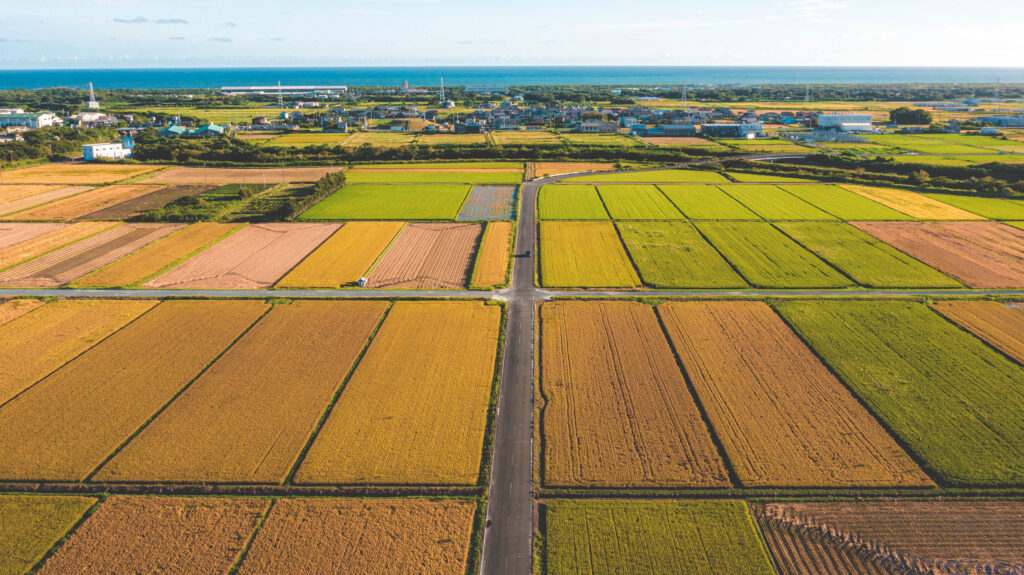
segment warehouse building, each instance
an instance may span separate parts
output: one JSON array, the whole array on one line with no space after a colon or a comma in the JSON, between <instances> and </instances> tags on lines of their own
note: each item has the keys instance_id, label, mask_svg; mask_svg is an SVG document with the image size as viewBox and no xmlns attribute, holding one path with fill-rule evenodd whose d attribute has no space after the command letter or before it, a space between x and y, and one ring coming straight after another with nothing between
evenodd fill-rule
<instances>
[{"instance_id":1,"label":"warehouse building","mask_svg":"<svg viewBox=\"0 0 1024 575\"><path fill-rule=\"evenodd\" d=\"M14 113L0 114L0 128L12 127L24 127L30 129L35 129L62 125L63 121L57 115L47 112L36 112L32 113Z\"/></svg>"},{"instance_id":2,"label":"warehouse building","mask_svg":"<svg viewBox=\"0 0 1024 575\"><path fill-rule=\"evenodd\" d=\"M976 121L982 124L990 124L999 127L1024 127L1024 115L1019 116L995 116L979 117Z\"/></svg>"},{"instance_id":3,"label":"warehouse building","mask_svg":"<svg viewBox=\"0 0 1024 575\"><path fill-rule=\"evenodd\" d=\"M817 116L816 123L818 129L827 130L832 130L846 132L869 132L873 131L872 120L872 115L848 114L828 114L822 113Z\"/></svg>"},{"instance_id":4,"label":"warehouse building","mask_svg":"<svg viewBox=\"0 0 1024 575\"><path fill-rule=\"evenodd\" d=\"M87 161L93 161L97 159L106 159L119 160L131 157L131 149L127 148L120 142L114 143L100 143L83 145L83 159Z\"/></svg>"},{"instance_id":5,"label":"warehouse building","mask_svg":"<svg viewBox=\"0 0 1024 575\"><path fill-rule=\"evenodd\" d=\"M712 137L728 139L752 139L765 136L764 131L764 125L761 123L720 123L716 124L701 124L701 134L708 137Z\"/></svg>"}]
</instances>

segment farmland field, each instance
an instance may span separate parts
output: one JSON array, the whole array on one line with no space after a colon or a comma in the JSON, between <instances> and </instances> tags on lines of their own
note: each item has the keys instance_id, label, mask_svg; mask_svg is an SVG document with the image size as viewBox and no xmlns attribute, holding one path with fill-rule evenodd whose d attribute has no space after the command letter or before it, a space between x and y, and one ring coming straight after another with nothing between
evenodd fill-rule
<instances>
[{"instance_id":1,"label":"farmland field","mask_svg":"<svg viewBox=\"0 0 1024 575\"><path fill-rule=\"evenodd\" d=\"M540 190L538 196L538 218L550 220L606 220L610 217L595 187L591 186L545 185Z\"/></svg>"},{"instance_id":2,"label":"farmland field","mask_svg":"<svg viewBox=\"0 0 1024 575\"><path fill-rule=\"evenodd\" d=\"M261 145L279 146L300 147L318 145L332 146L336 145L340 145L351 135L346 132L313 132L311 133L286 133L270 140L260 142Z\"/></svg>"},{"instance_id":3,"label":"farmland field","mask_svg":"<svg viewBox=\"0 0 1024 575\"><path fill-rule=\"evenodd\" d=\"M39 299L0 299L0 327L42 306L45 302Z\"/></svg>"},{"instance_id":4,"label":"farmland field","mask_svg":"<svg viewBox=\"0 0 1024 575\"><path fill-rule=\"evenodd\" d=\"M255 540L239 571L239 575L289 575L295 573L360 573L382 575L399 575L407 573L433 573L447 575L465 575L475 505L468 501L430 501L410 499L282 499L277 501Z\"/></svg>"},{"instance_id":5,"label":"farmland field","mask_svg":"<svg viewBox=\"0 0 1024 575\"><path fill-rule=\"evenodd\" d=\"M520 162L510 161L432 161L428 162L406 162L358 164L352 167L351 172L366 172L405 171L429 173L434 172L449 172L453 171L464 172L487 171L498 171L522 173L524 164Z\"/></svg>"},{"instance_id":6,"label":"farmland field","mask_svg":"<svg viewBox=\"0 0 1024 575\"><path fill-rule=\"evenodd\" d=\"M450 171L435 171L395 170L391 171L361 170L357 168L347 172L346 181L351 184L410 183L429 184L433 183L472 184L500 184L515 185L521 183L523 178L522 170L510 171L502 169L494 170Z\"/></svg>"},{"instance_id":7,"label":"farmland field","mask_svg":"<svg viewBox=\"0 0 1024 575\"><path fill-rule=\"evenodd\" d=\"M49 233L59 230L67 226L66 224L58 223L23 223L15 222L13 223L0 223L0 251Z\"/></svg>"},{"instance_id":8,"label":"farmland field","mask_svg":"<svg viewBox=\"0 0 1024 575\"><path fill-rule=\"evenodd\" d=\"M633 138L620 134L579 133L568 132L564 132L559 135L570 144L577 144L591 146L610 146L626 148L640 146L640 142Z\"/></svg>"},{"instance_id":9,"label":"farmland field","mask_svg":"<svg viewBox=\"0 0 1024 575\"><path fill-rule=\"evenodd\" d=\"M144 287L178 289L264 289L269 288L335 232L339 226L332 224L269 223L249 225L204 251L144 284Z\"/></svg>"},{"instance_id":10,"label":"farmland field","mask_svg":"<svg viewBox=\"0 0 1024 575\"><path fill-rule=\"evenodd\" d=\"M283 168L208 168L174 167L158 173L151 178L145 179L145 183L162 183L174 185L187 185L270 184L301 182L315 182L328 173L342 171L341 167L305 167Z\"/></svg>"},{"instance_id":11,"label":"farmland field","mask_svg":"<svg viewBox=\"0 0 1024 575\"><path fill-rule=\"evenodd\" d=\"M938 301L930 306L949 319L1001 351L1018 362L1024 365L1024 312L1002 303L987 301Z\"/></svg>"},{"instance_id":12,"label":"farmland field","mask_svg":"<svg viewBox=\"0 0 1024 575\"><path fill-rule=\"evenodd\" d=\"M306 220L399 220L406 219L455 220L470 190L470 186L463 184L353 184L345 186L303 213L299 219Z\"/></svg>"},{"instance_id":13,"label":"farmland field","mask_svg":"<svg viewBox=\"0 0 1024 575\"><path fill-rule=\"evenodd\" d=\"M651 306L635 302L576 302L544 303L540 309L541 349L540 375L542 464L543 485L551 486L612 487L729 486L728 477Z\"/></svg>"},{"instance_id":14,"label":"farmland field","mask_svg":"<svg viewBox=\"0 0 1024 575\"><path fill-rule=\"evenodd\" d=\"M406 146L412 144L416 137L416 133L406 132L354 132L341 144L346 147L357 147L368 144L375 147L388 148Z\"/></svg>"},{"instance_id":15,"label":"farmland field","mask_svg":"<svg viewBox=\"0 0 1024 575\"><path fill-rule=\"evenodd\" d=\"M402 222L347 222L276 284L277 288L335 288L345 285L355 284L373 264L403 227Z\"/></svg>"},{"instance_id":16,"label":"farmland field","mask_svg":"<svg viewBox=\"0 0 1024 575\"><path fill-rule=\"evenodd\" d=\"M861 285L874 288L960 288L961 284L885 243L858 229L845 223L835 222L778 222L775 226L806 248L834 266Z\"/></svg>"},{"instance_id":17,"label":"farmland field","mask_svg":"<svg viewBox=\"0 0 1024 575\"><path fill-rule=\"evenodd\" d=\"M746 288L747 284L689 222L621 222L616 225L645 285L658 288Z\"/></svg>"},{"instance_id":18,"label":"farmland field","mask_svg":"<svg viewBox=\"0 0 1024 575\"><path fill-rule=\"evenodd\" d=\"M260 498L113 497L103 502L99 507L44 564L37 574L56 575L71 573L172 573L186 575L197 575L207 573L227 573L266 512L270 502Z\"/></svg>"},{"instance_id":19,"label":"farmland field","mask_svg":"<svg viewBox=\"0 0 1024 575\"><path fill-rule=\"evenodd\" d=\"M748 140L724 139L718 141L731 147L738 148L741 152L746 154L760 152L775 154L784 154L788 153L805 154L810 152L809 148L792 142L780 140Z\"/></svg>"},{"instance_id":20,"label":"farmland field","mask_svg":"<svg viewBox=\"0 0 1024 575\"><path fill-rule=\"evenodd\" d=\"M494 131L490 135L497 145L557 145L562 144L562 139L557 135L551 132L545 131Z\"/></svg>"},{"instance_id":21,"label":"farmland field","mask_svg":"<svg viewBox=\"0 0 1024 575\"><path fill-rule=\"evenodd\" d=\"M768 306L760 302L693 302L665 303L658 308L668 334L739 480L747 487L848 486L929 486L931 481L860 404Z\"/></svg>"},{"instance_id":22,"label":"farmland field","mask_svg":"<svg viewBox=\"0 0 1024 575\"><path fill-rule=\"evenodd\" d=\"M474 287L487 288L492 288L506 283L508 274L511 244L514 233L513 222L491 222L487 224L478 254L475 269L475 274L471 283Z\"/></svg>"},{"instance_id":23,"label":"farmland field","mask_svg":"<svg viewBox=\"0 0 1024 575\"><path fill-rule=\"evenodd\" d=\"M537 162L533 164L535 177L540 178L548 176L580 172L593 172L610 171L615 169L615 164L611 163L583 163L561 162Z\"/></svg>"},{"instance_id":24,"label":"farmland field","mask_svg":"<svg viewBox=\"0 0 1024 575\"><path fill-rule=\"evenodd\" d=\"M752 286L770 288L831 288L851 286L851 282L804 248L766 222L700 222L695 224L700 231Z\"/></svg>"},{"instance_id":25,"label":"farmland field","mask_svg":"<svg viewBox=\"0 0 1024 575\"><path fill-rule=\"evenodd\" d=\"M120 181L158 170L160 166L147 165L76 163L53 163L20 169L5 170L1 173L4 184L43 184L100 185Z\"/></svg>"},{"instance_id":26,"label":"farmland field","mask_svg":"<svg viewBox=\"0 0 1024 575\"><path fill-rule=\"evenodd\" d=\"M782 183L805 182L810 182L811 180L793 177L758 174L753 173L735 172L725 172L726 175L737 182L744 183Z\"/></svg>"},{"instance_id":27,"label":"farmland field","mask_svg":"<svg viewBox=\"0 0 1024 575\"><path fill-rule=\"evenodd\" d=\"M0 206L0 215L9 216L5 219L14 220L20 219L17 214L22 211L77 195L92 189L86 186L67 186L54 189L38 195L34 195L5 203Z\"/></svg>"},{"instance_id":28,"label":"farmland field","mask_svg":"<svg viewBox=\"0 0 1024 575\"><path fill-rule=\"evenodd\" d=\"M895 301L795 302L777 302L780 313L844 381L941 483L956 485L985 485L1020 484L1024 479L1024 454L1020 449L1024 436L1024 423L1019 416L1024 407L1024 369L921 304Z\"/></svg>"},{"instance_id":29,"label":"farmland field","mask_svg":"<svg viewBox=\"0 0 1024 575\"><path fill-rule=\"evenodd\" d=\"M87 215L160 190L161 186L147 185L116 185L91 190L29 209L4 216L8 220L26 220L65 221L80 218Z\"/></svg>"},{"instance_id":30,"label":"farmland field","mask_svg":"<svg viewBox=\"0 0 1024 575\"><path fill-rule=\"evenodd\" d=\"M417 138L416 143L420 146L447 146L470 145L483 145L487 143L487 138L485 134L420 134Z\"/></svg>"},{"instance_id":31,"label":"farmland field","mask_svg":"<svg viewBox=\"0 0 1024 575\"><path fill-rule=\"evenodd\" d=\"M540 252L540 281L546 287L636 287L640 285L640 281L613 225L607 222L541 222L539 226Z\"/></svg>"},{"instance_id":32,"label":"farmland field","mask_svg":"<svg viewBox=\"0 0 1024 575\"><path fill-rule=\"evenodd\" d=\"M481 220L506 220L511 219L516 204L517 186L474 186L465 201L458 216L458 220L476 221Z\"/></svg>"},{"instance_id":33,"label":"farmland field","mask_svg":"<svg viewBox=\"0 0 1024 575\"><path fill-rule=\"evenodd\" d=\"M455 289L464 287L469 283L473 260L483 228L481 224L464 223L454 224L411 223L405 226L367 276L367 288Z\"/></svg>"},{"instance_id":34,"label":"farmland field","mask_svg":"<svg viewBox=\"0 0 1024 575\"><path fill-rule=\"evenodd\" d=\"M389 306L385 301L297 301L287 305L277 305L93 477L98 482L283 483L349 370Z\"/></svg>"},{"instance_id":35,"label":"farmland field","mask_svg":"<svg viewBox=\"0 0 1024 575\"><path fill-rule=\"evenodd\" d=\"M730 183L725 177L715 172L707 171L672 169L661 170L588 175L565 178L565 182L596 182L613 183L617 182L630 183Z\"/></svg>"},{"instance_id":36,"label":"farmland field","mask_svg":"<svg viewBox=\"0 0 1024 575\"><path fill-rule=\"evenodd\" d=\"M88 497L69 496L65 497L40 495L1 495L0 500L0 573L7 575L18 575L29 572L60 539L66 534L95 503L96 499Z\"/></svg>"},{"instance_id":37,"label":"farmland field","mask_svg":"<svg viewBox=\"0 0 1024 575\"><path fill-rule=\"evenodd\" d=\"M1005 288L1024 287L1024 232L996 222L855 222L855 226L932 267L949 275L974 288Z\"/></svg>"},{"instance_id":38,"label":"farmland field","mask_svg":"<svg viewBox=\"0 0 1024 575\"><path fill-rule=\"evenodd\" d=\"M656 186L650 185L600 185L597 190L612 219L623 220L660 220L683 219L682 215Z\"/></svg>"},{"instance_id":39,"label":"farmland field","mask_svg":"<svg viewBox=\"0 0 1024 575\"><path fill-rule=\"evenodd\" d=\"M396 302L346 386L297 472L296 483L451 485L476 485L479 479L482 450L496 360L501 308L477 302Z\"/></svg>"},{"instance_id":40,"label":"farmland field","mask_svg":"<svg viewBox=\"0 0 1024 575\"><path fill-rule=\"evenodd\" d=\"M843 184L844 188L896 210L918 219L927 220L980 220L985 218L933 199L923 194L904 190L857 185Z\"/></svg>"},{"instance_id":41,"label":"farmland field","mask_svg":"<svg viewBox=\"0 0 1024 575\"><path fill-rule=\"evenodd\" d=\"M559 500L546 503L547 543L546 563L548 575L673 575L684 573L747 575L773 575L774 571L765 548L757 533L746 504L740 501L586 501Z\"/></svg>"},{"instance_id":42,"label":"farmland field","mask_svg":"<svg viewBox=\"0 0 1024 575\"><path fill-rule=\"evenodd\" d=\"M100 209L96 211L79 216L79 219L107 221L125 220L134 218L148 211L161 208L174 201L184 197L195 196L214 189L214 186L184 185L160 187L151 192Z\"/></svg>"},{"instance_id":43,"label":"farmland field","mask_svg":"<svg viewBox=\"0 0 1024 575\"><path fill-rule=\"evenodd\" d=\"M721 186L721 189L761 217L767 220L832 220L836 218L778 187L770 185L735 185Z\"/></svg>"},{"instance_id":44,"label":"farmland field","mask_svg":"<svg viewBox=\"0 0 1024 575\"><path fill-rule=\"evenodd\" d=\"M779 186L784 190L814 206L843 220L912 220L912 217L838 186L830 184L808 184L804 185L785 185Z\"/></svg>"},{"instance_id":45,"label":"farmland field","mask_svg":"<svg viewBox=\"0 0 1024 575\"><path fill-rule=\"evenodd\" d=\"M718 187L710 185L687 185L660 185L659 187L665 194L684 215L687 219L696 220L759 220L759 217Z\"/></svg>"},{"instance_id":46,"label":"farmland field","mask_svg":"<svg viewBox=\"0 0 1024 575\"><path fill-rule=\"evenodd\" d=\"M0 247L0 270L4 270L24 261L37 257L87 237L92 236L113 227L118 224L107 222L78 222L71 224L52 224L53 228L41 235L4 247ZM52 225L50 224L28 224L32 225ZM1 224L5 226L16 224Z\"/></svg>"},{"instance_id":47,"label":"farmland field","mask_svg":"<svg viewBox=\"0 0 1024 575\"><path fill-rule=\"evenodd\" d=\"M0 211L8 203L22 199L36 196L61 189L62 186L58 184L0 184Z\"/></svg>"},{"instance_id":48,"label":"farmland field","mask_svg":"<svg viewBox=\"0 0 1024 575\"><path fill-rule=\"evenodd\" d=\"M0 479L83 481L124 441L197 375L267 309L261 301L165 301L13 399L0 410L0 466Z\"/></svg>"},{"instance_id":49,"label":"farmland field","mask_svg":"<svg viewBox=\"0 0 1024 575\"><path fill-rule=\"evenodd\" d=\"M990 219L1001 220L1012 220L1024 218L1024 201L1012 199L966 195L930 193L925 195L931 198Z\"/></svg>"}]
</instances>

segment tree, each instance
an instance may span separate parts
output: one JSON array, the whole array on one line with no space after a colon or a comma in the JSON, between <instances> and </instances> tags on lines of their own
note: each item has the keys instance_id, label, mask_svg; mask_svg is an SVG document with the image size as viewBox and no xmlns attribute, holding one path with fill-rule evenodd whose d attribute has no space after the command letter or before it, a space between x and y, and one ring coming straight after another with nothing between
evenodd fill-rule
<instances>
[{"instance_id":1,"label":"tree","mask_svg":"<svg viewBox=\"0 0 1024 575\"><path fill-rule=\"evenodd\" d=\"M890 111L890 121L895 124L902 125L926 125L931 124L933 117L931 113L925 110L919 109L913 109L906 107L901 107Z\"/></svg>"}]
</instances>

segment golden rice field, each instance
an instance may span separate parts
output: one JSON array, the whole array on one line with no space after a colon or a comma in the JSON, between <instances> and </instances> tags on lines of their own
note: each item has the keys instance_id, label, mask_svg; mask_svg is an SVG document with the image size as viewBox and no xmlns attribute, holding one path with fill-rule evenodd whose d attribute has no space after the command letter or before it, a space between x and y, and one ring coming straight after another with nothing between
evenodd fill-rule
<instances>
[{"instance_id":1,"label":"golden rice field","mask_svg":"<svg viewBox=\"0 0 1024 575\"><path fill-rule=\"evenodd\" d=\"M985 220L982 216L952 206L918 193L897 189L848 184L843 184L841 187L915 218L923 220Z\"/></svg>"},{"instance_id":2,"label":"golden rice field","mask_svg":"<svg viewBox=\"0 0 1024 575\"><path fill-rule=\"evenodd\" d=\"M305 484L368 484L475 485L479 479L482 450L495 367L502 308L477 302L409 302L395 303L343 391L299 469L294 481Z\"/></svg>"},{"instance_id":3,"label":"golden rice field","mask_svg":"<svg viewBox=\"0 0 1024 575\"><path fill-rule=\"evenodd\" d=\"M583 163L561 162L537 162L532 164L535 178L540 178L553 175L558 175L585 172L594 172L611 171L615 169L615 164L611 163Z\"/></svg>"},{"instance_id":4,"label":"golden rice field","mask_svg":"<svg viewBox=\"0 0 1024 575\"><path fill-rule=\"evenodd\" d=\"M96 498L72 496L19 495L0 495L0 574L17 574L28 573L45 555L80 519L96 502Z\"/></svg>"},{"instance_id":5,"label":"golden rice field","mask_svg":"<svg viewBox=\"0 0 1024 575\"><path fill-rule=\"evenodd\" d=\"M36 299L0 299L0 327L36 309L46 303L42 300Z\"/></svg>"},{"instance_id":6,"label":"golden rice field","mask_svg":"<svg viewBox=\"0 0 1024 575\"><path fill-rule=\"evenodd\" d=\"M13 220L65 221L75 219L105 208L160 190L163 186L131 184L133 185L117 185L100 188L77 194L65 199L59 200L26 210L7 215L2 219Z\"/></svg>"},{"instance_id":7,"label":"golden rice field","mask_svg":"<svg viewBox=\"0 0 1024 575\"><path fill-rule=\"evenodd\" d=\"M356 222L346 223L336 232L279 281L275 286L279 288L336 288L340 286L355 284L375 262L404 226L403 222Z\"/></svg>"},{"instance_id":8,"label":"golden rice field","mask_svg":"<svg viewBox=\"0 0 1024 575\"><path fill-rule=\"evenodd\" d=\"M57 249L71 243L96 234L111 228L119 224L108 222L78 222L55 230L34 238L0 250L0 271Z\"/></svg>"},{"instance_id":9,"label":"golden rice field","mask_svg":"<svg viewBox=\"0 0 1024 575\"><path fill-rule=\"evenodd\" d=\"M1004 353L1018 362L1024 364L1024 312L1003 303L988 301L963 301L950 300L931 303L931 307L955 323Z\"/></svg>"},{"instance_id":10,"label":"golden rice field","mask_svg":"<svg viewBox=\"0 0 1024 575\"><path fill-rule=\"evenodd\" d=\"M471 285L482 288L491 288L506 284L509 266L510 251L514 230L512 222L488 222L477 257L474 274Z\"/></svg>"},{"instance_id":11,"label":"golden rice field","mask_svg":"<svg viewBox=\"0 0 1024 575\"><path fill-rule=\"evenodd\" d=\"M540 281L546 287L640 287L640 280L613 225L609 222L540 222L539 227L540 251Z\"/></svg>"},{"instance_id":12,"label":"golden rice field","mask_svg":"<svg viewBox=\"0 0 1024 575\"><path fill-rule=\"evenodd\" d=\"M161 166L129 164L95 164L73 163L52 163L32 167L10 170L4 170L0 175L3 184L75 184L98 185L120 181L158 170Z\"/></svg>"},{"instance_id":13,"label":"golden rice field","mask_svg":"<svg viewBox=\"0 0 1024 575\"><path fill-rule=\"evenodd\" d=\"M14 184L10 185L4 184L0 186L0 209L3 209L4 205L15 201L35 196L60 189L62 186L58 184Z\"/></svg>"}]
</instances>

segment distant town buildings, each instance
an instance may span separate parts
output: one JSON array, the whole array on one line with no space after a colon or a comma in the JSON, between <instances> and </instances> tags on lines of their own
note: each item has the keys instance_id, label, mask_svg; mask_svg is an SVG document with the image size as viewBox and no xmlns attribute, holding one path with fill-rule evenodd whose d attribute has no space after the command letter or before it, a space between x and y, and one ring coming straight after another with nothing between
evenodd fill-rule
<instances>
[{"instance_id":1,"label":"distant town buildings","mask_svg":"<svg viewBox=\"0 0 1024 575\"><path fill-rule=\"evenodd\" d=\"M8 113L0 113L0 128L15 127L23 127L27 129L35 129L47 127L63 125L63 120L54 114L49 112L36 112L26 113L22 111Z\"/></svg>"},{"instance_id":2,"label":"distant town buildings","mask_svg":"<svg viewBox=\"0 0 1024 575\"><path fill-rule=\"evenodd\" d=\"M585 121L581 123L579 130L582 133L616 133L618 129L618 124L615 122Z\"/></svg>"},{"instance_id":3,"label":"distant town buildings","mask_svg":"<svg viewBox=\"0 0 1024 575\"><path fill-rule=\"evenodd\" d=\"M1003 127L1024 127L1024 115L1018 116L990 116L978 117L977 122L984 124L991 124L992 126Z\"/></svg>"},{"instance_id":4,"label":"distant town buildings","mask_svg":"<svg viewBox=\"0 0 1024 575\"><path fill-rule=\"evenodd\" d=\"M764 130L764 125L760 123L716 123L714 124L702 124L700 128L702 136L727 139L752 139L760 137L765 137Z\"/></svg>"}]
</instances>

